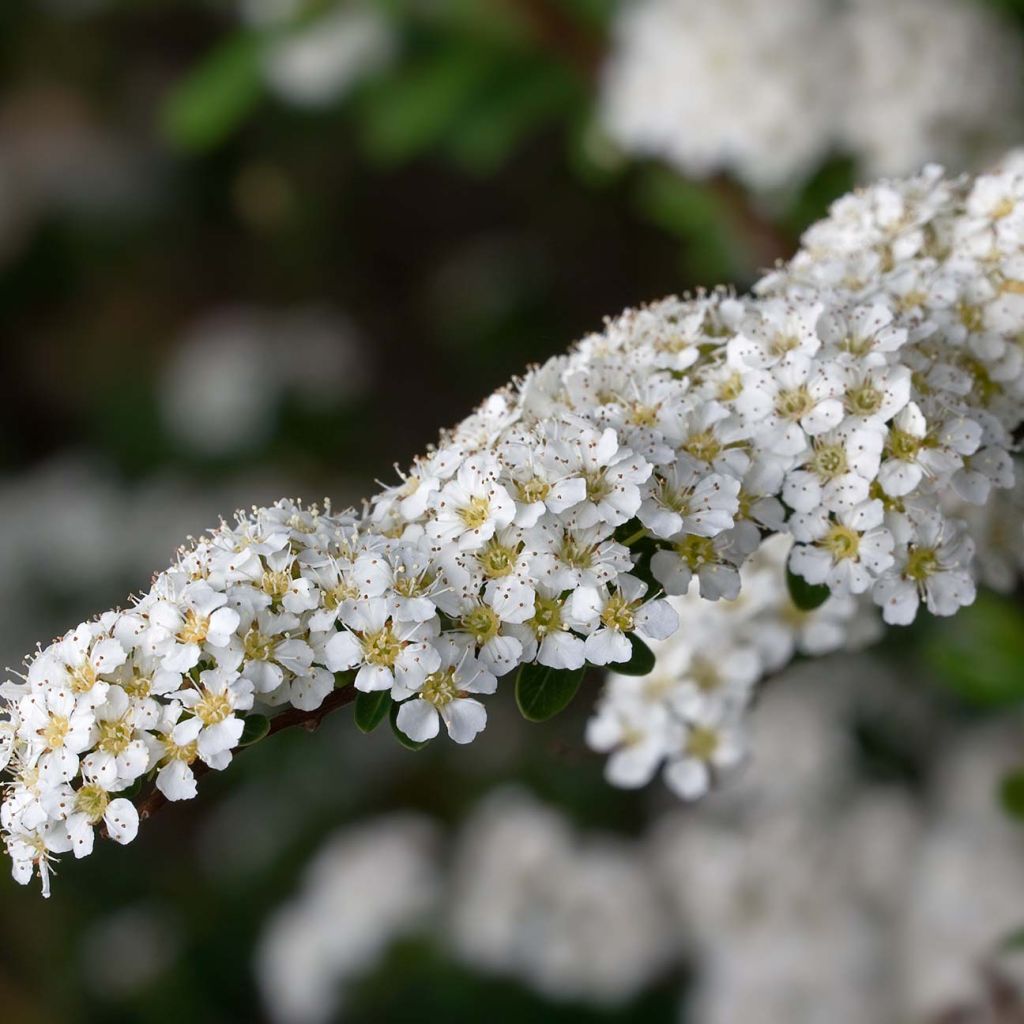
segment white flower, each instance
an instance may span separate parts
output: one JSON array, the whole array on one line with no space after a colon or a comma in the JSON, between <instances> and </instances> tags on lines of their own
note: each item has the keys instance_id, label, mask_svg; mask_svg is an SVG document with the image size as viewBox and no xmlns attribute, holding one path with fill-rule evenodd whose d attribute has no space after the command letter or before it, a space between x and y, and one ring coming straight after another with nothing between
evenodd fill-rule
<instances>
[{"instance_id":1,"label":"white flower","mask_svg":"<svg viewBox=\"0 0 1024 1024\"><path fill-rule=\"evenodd\" d=\"M486 709L470 694L494 694L497 684L496 678L479 664L467 646L452 640L443 640L436 643L439 656L439 666L417 686L409 688L396 687L394 698L401 701L396 720L398 728L417 743L436 737L439 730L439 719L443 721L451 739L460 744L469 743L486 725Z\"/></svg>"},{"instance_id":2,"label":"white flower","mask_svg":"<svg viewBox=\"0 0 1024 1024\"><path fill-rule=\"evenodd\" d=\"M460 467L454 478L441 489L435 501L435 518L427 524L428 534L436 540L445 543L457 543L460 550L474 550L482 546L499 528L509 525L515 516L515 504L504 487L496 482L498 471L496 463L486 460L469 460Z\"/></svg>"},{"instance_id":3,"label":"white flower","mask_svg":"<svg viewBox=\"0 0 1024 1024\"><path fill-rule=\"evenodd\" d=\"M27 743L29 759L37 765L42 778L50 785L70 781L79 769L79 755L93 745L95 734L95 713L87 694L79 697L67 691L51 689L32 693L22 698L18 704L19 726L17 735Z\"/></svg>"},{"instance_id":4,"label":"white flower","mask_svg":"<svg viewBox=\"0 0 1024 1024\"><path fill-rule=\"evenodd\" d=\"M733 769L741 762L745 754L745 741L738 719L707 704L696 717L688 721L680 749L665 767L664 778L669 787L684 800L694 800L704 795L712 784L715 773Z\"/></svg>"},{"instance_id":5,"label":"white flower","mask_svg":"<svg viewBox=\"0 0 1024 1024\"><path fill-rule=\"evenodd\" d=\"M144 739L144 732L137 726L136 709L123 688L111 685L105 703L96 709L95 720L97 735L95 746L82 760L82 775L110 792L126 788L148 769L151 755Z\"/></svg>"},{"instance_id":6,"label":"white flower","mask_svg":"<svg viewBox=\"0 0 1024 1024\"><path fill-rule=\"evenodd\" d=\"M359 667L354 681L356 688L363 691L391 690L396 685L407 690L416 689L430 673L436 671L440 663L438 651L427 641L431 633L425 624L396 623L392 618L390 604L385 598L372 598L350 608L341 616L346 628L333 635L325 645L326 667L333 672L345 671Z\"/></svg>"},{"instance_id":7,"label":"white flower","mask_svg":"<svg viewBox=\"0 0 1024 1024\"><path fill-rule=\"evenodd\" d=\"M155 634L151 642L161 653L164 667L170 671L187 672L197 665L204 649L221 649L227 647L241 620L237 611L226 607L227 596L214 590L204 581L185 583L181 590L155 602L148 612Z\"/></svg>"},{"instance_id":8,"label":"white flower","mask_svg":"<svg viewBox=\"0 0 1024 1024\"><path fill-rule=\"evenodd\" d=\"M883 507L880 501L868 500L831 518L823 511L796 515L791 522L793 534L797 542L790 555L790 566L793 572L803 577L811 584L826 584L835 594L862 593L869 588L873 580L893 564L893 536L883 525Z\"/></svg>"},{"instance_id":9,"label":"white flower","mask_svg":"<svg viewBox=\"0 0 1024 1024\"><path fill-rule=\"evenodd\" d=\"M904 626L914 621L921 599L925 600L929 611L938 616L951 616L962 606L973 603L976 591L975 584L967 568L973 554L973 544L962 528L937 514L925 514L915 520L915 540L897 552L897 564L874 584L872 592L875 603L881 607L885 622Z\"/></svg>"},{"instance_id":10,"label":"white flower","mask_svg":"<svg viewBox=\"0 0 1024 1024\"><path fill-rule=\"evenodd\" d=\"M175 694L176 698L193 717L184 719L175 726L172 733L173 742L180 747L187 747L194 742L200 758L214 769L221 770L230 762L232 750L240 740L245 722L235 713L251 709L253 705L253 686L251 681L234 672L221 669L200 672L198 686L186 688Z\"/></svg>"},{"instance_id":11,"label":"white flower","mask_svg":"<svg viewBox=\"0 0 1024 1024\"><path fill-rule=\"evenodd\" d=\"M660 469L649 485L648 494L637 513L639 520L657 537L668 539L683 533L707 537L712 537L733 526L734 516L739 506L740 480L730 476L705 472L700 463L685 454L672 465Z\"/></svg>"},{"instance_id":12,"label":"white flower","mask_svg":"<svg viewBox=\"0 0 1024 1024\"><path fill-rule=\"evenodd\" d=\"M74 808L65 821L74 856L79 858L88 855L92 852L94 840L94 828L102 822L109 837L121 844L126 844L134 840L138 832L139 820L138 812L130 800L123 798L110 799L108 791L96 783L86 783L75 794Z\"/></svg>"},{"instance_id":13,"label":"white flower","mask_svg":"<svg viewBox=\"0 0 1024 1024\"><path fill-rule=\"evenodd\" d=\"M640 632L652 639L661 640L671 635L678 625L678 616L666 600L642 601L648 586L634 577L622 574L618 579L613 591L606 588L581 587L571 595L569 610L572 622L588 634L584 646L585 660L594 665L629 662L631 656L631 646L626 634Z\"/></svg>"}]
</instances>

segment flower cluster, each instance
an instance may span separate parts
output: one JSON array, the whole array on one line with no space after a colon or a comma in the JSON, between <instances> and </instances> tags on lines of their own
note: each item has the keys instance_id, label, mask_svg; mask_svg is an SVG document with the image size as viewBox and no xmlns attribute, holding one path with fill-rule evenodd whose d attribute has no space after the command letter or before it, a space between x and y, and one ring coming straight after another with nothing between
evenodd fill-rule
<instances>
[{"instance_id":1,"label":"flower cluster","mask_svg":"<svg viewBox=\"0 0 1024 1024\"><path fill-rule=\"evenodd\" d=\"M513 669L541 666L549 678L594 665L636 670L644 639L662 642L676 630L680 616L669 599L693 592L710 601L739 597L744 564L770 534L790 534L789 571L827 603L808 629L820 636L853 615L856 598L872 599L888 623L911 622L921 604L941 616L973 600L972 541L962 520L942 511L949 498L984 504L992 489L1012 486L1012 433L1021 421L1024 357L1017 340L1024 325L1024 177L1012 172L951 182L931 168L915 179L879 185L839 201L790 265L768 275L752 298L716 293L631 310L489 399L360 512L333 513L287 501L243 515L187 548L132 607L83 625L33 656L22 681L6 683L5 756L10 770L0 820L17 879L47 875L52 854L88 854L97 826L122 843L134 837L139 818L128 794L147 779L170 801L194 796L196 768L223 770L242 741L249 715L283 706L314 712L338 685L389 696L394 727L416 744L445 731L459 744L472 740L486 725L483 701ZM769 664L759 615L752 614L758 652L720 660L721 700L694 651L675 646L663 659L677 681L652 750L645 747L650 725L602 712L591 727L591 742L617 752L612 777L636 785L666 759L669 783L686 797L703 792L713 772L740 756L730 732L755 677Z\"/></svg>"},{"instance_id":2,"label":"flower cluster","mask_svg":"<svg viewBox=\"0 0 1024 1024\"><path fill-rule=\"evenodd\" d=\"M725 170L755 189L777 188L809 175L834 147L850 153L869 174L908 174L926 160L940 159L959 166L979 166L1019 137L1023 115L1016 86L1024 62L1014 31L1007 31L1001 15L971 0L776 0L769 4L753 0L644 0L622 6L615 20L613 44L605 62L600 102L602 123L612 139L628 153L665 159L689 176L702 177Z\"/></svg>"}]
</instances>

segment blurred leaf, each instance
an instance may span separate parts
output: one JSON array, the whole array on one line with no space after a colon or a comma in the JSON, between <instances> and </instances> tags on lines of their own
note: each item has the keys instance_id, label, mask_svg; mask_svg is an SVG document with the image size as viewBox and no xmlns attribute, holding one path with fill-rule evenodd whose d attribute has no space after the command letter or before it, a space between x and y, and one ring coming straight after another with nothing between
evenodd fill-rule
<instances>
[{"instance_id":1,"label":"blurred leaf","mask_svg":"<svg viewBox=\"0 0 1024 1024\"><path fill-rule=\"evenodd\" d=\"M354 718L356 726L364 733L371 733L388 714L392 702L390 691L376 691L374 692L361 692L357 695L354 705Z\"/></svg>"},{"instance_id":2,"label":"blurred leaf","mask_svg":"<svg viewBox=\"0 0 1024 1024\"><path fill-rule=\"evenodd\" d=\"M405 160L438 143L483 86L490 73L490 61L486 51L470 48L448 48L415 63L405 65L394 73L378 80L365 90L359 112L362 116L364 144L372 157L393 163Z\"/></svg>"},{"instance_id":3,"label":"blurred leaf","mask_svg":"<svg viewBox=\"0 0 1024 1024\"><path fill-rule=\"evenodd\" d=\"M1008 815L1024 823L1024 770L1020 770L1007 776L1001 781L999 793L1002 806Z\"/></svg>"},{"instance_id":4,"label":"blurred leaf","mask_svg":"<svg viewBox=\"0 0 1024 1024\"><path fill-rule=\"evenodd\" d=\"M395 737L402 746L411 751L418 751L423 749L430 741L414 741L403 732L397 725L397 716L401 704L396 701L391 701L389 718L392 731Z\"/></svg>"},{"instance_id":5,"label":"blurred leaf","mask_svg":"<svg viewBox=\"0 0 1024 1024\"><path fill-rule=\"evenodd\" d=\"M234 131L252 110L263 93L262 63L267 37L257 33L237 33L214 50L174 88L165 101L161 115L161 129L165 138L176 148L197 152L213 148Z\"/></svg>"},{"instance_id":6,"label":"blurred leaf","mask_svg":"<svg viewBox=\"0 0 1024 1024\"><path fill-rule=\"evenodd\" d=\"M999 949L1006 952L1019 951L1024 950L1024 925L1022 927L1010 933L1001 940L998 945Z\"/></svg>"},{"instance_id":7,"label":"blurred leaf","mask_svg":"<svg viewBox=\"0 0 1024 1024\"><path fill-rule=\"evenodd\" d=\"M515 691L517 706L525 719L535 722L540 722L552 717L566 708L577 692L585 670L556 669L536 664L527 663L521 666L516 678Z\"/></svg>"},{"instance_id":8,"label":"blurred leaf","mask_svg":"<svg viewBox=\"0 0 1024 1024\"><path fill-rule=\"evenodd\" d=\"M268 735L270 728L270 719L266 716L259 714L253 714L243 717L244 724L238 747L244 747L257 743Z\"/></svg>"},{"instance_id":9,"label":"blurred leaf","mask_svg":"<svg viewBox=\"0 0 1024 1024\"><path fill-rule=\"evenodd\" d=\"M704 183L688 181L663 166L648 166L639 181L636 199L642 213L652 221L687 242L686 262L691 271L699 275L700 280L709 284L736 278L740 254L730 228L728 214L710 188ZM752 254L746 253L747 272L757 263Z\"/></svg>"},{"instance_id":10,"label":"blurred leaf","mask_svg":"<svg viewBox=\"0 0 1024 1024\"><path fill-rule=\"evenodd\" d=\"M649 674L654 669L656 662L655 654L641 639L631 632L627 637L633 650L628 662L610 664L608 668L622 675L641 676Z\"/></svg>"},{"instance_id":11,"label":"blurred leaf","mask_svg":"<svg viewBox=\"0 0 1024 1024\"><path fill-rule=\"evenodd\" d=\"M973 605L961 609L958 614L927 634L923 653L926 661L942 683L966 701L979 706L996 707L1020 703L1024 698L1024 615L1016 601L983 591Z\"/></svg>"},{"instance_id":12,"label":"blurred leaf","mask_svg":"<svg viewBox=\"0 0 1024 1024\"><path fill-rule=\"evenodd\" d=\"M813 585L787 568L786 573L786 581L790 597L797 608L803 611L811 611L821 606L830 597L830 590L825 584Z\"/></svg>"}]
</instances>

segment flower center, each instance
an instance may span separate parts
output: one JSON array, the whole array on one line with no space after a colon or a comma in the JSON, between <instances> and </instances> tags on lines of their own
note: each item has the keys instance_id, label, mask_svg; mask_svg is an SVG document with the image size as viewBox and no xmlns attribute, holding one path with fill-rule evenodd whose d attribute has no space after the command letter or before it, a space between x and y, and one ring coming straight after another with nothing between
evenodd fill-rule
<instances>
[{"instance_id":1,"label":"flower center","mask_svg":"<svg viewBox=\"0 0 1024 1024\"><path fill-rule=\"evenodd\" d=\"M421 690L420 696L436 708L441 708L457 698L460 694L455 682L455 669L450 667L439 671L428 676Z\"/></svg>"},{"instance_id":2,"label":"flower center","mask_svg":"<svg viewBox=\"0 0 1024 1024\"><path fill-rule=\"evenodd\" d=\"M535 477L530 480L518 484L518 490L521 500L528 503L533 503L545 500L550 491L550 486L545 480Z\"/></svg>"},{"instance_id":3,"label":"flower center","mask_svg":"<svg viewBox=\"0 0 1024 1024\"><path fill-rule=\"evenodd\" d=\"M805 385L792 389L780 391L776 400L776 411L781 417L795 421L801 419L813 410L815 403Z\"/></svg>"},{"instance_id":4,"label":"flower center","mask_svg":"<svg viewBox=\"0 0 1024 1024\"><path fill-rule=\"evenodd\" d=\"M123 753L128 747L131 741L133 733L133 725L128 714L116 720L102 721L97 722L99 736L97 744L97 748L103 752L117 756Z\"/></svg>"},{"instance_id":5,"label":"flower center","mask_svg":"<svg viewBox=\"0 0 1024 1024\"><path fill-rule=\"evenodd\" d=\"M192 764L198 756L198 745L196 740L183 745L176 744L168 733L160 737L164 750L164 755L160 762L162 766L176 760L181 761L188 765Z\"/></svg>"},{"instance_id":6,"label":"flower center","mask_svg":"<svg viewBox=\"0 0 1024 1024\"><path fill-rule=\"evenodd\" d=\"M477 559L485 576L489 578L497 578L507 576L512 572L517 559L519 547L502 545L496 538L492 538L477 555Z\"/></svg>"},{"instance_id":7,"label":"flower center","mask_svg":"<svg viewBox=\"0 0 1024 1024\"><path fill-rule=\"evenodd\" d=\"M860 537L856 530L841 524L834 524L820 542L832 555L835 561L857 558L859 549Z\"/></svg>"},{"instance_id":8,"label":"flower center","mask_svg":"<svg viewBox=\"0 0 1024 1024\"><path fill-rule=\"evenodd\" d=\"M584 478L586 485L587 499L592 502L599 502L608 496L611 490L603 470L595 470L584 473Z\"/></svg>"},{"instance_id":9,"label":"flower center","mask_svg":"<svg viewBox=\"0 0 1024 1024\"><path fill-rule=\"evenodd\" d=\"M635 623L634 609L632 604L625 599L622 595L617 593L610 597L601 614L601 620L604 626L610 629L626 632L633 630Z\"/></svg>"},{"instance_id":10,"label":"flower center","mask_svg":"<svg viewBox=\"0 0 1024 1024\"><path fill-rule=\"evenodd\" d=\"M657 424L659 407L657 406L649 406L635 401L630 408L630 420L634 425L642 427L653 427Z\"/></svg>"},{"instance_id":11,"label":"flower center","mask_svg":"<svg viewBox=\"0 0 1024 1024\"><path fill-rule=\"evenodd\" d=\"M816 449L811 464L812 469L820 478L828 480L834 478L847 472L848 466L846 452L842 445L823 445Z\"/></svg>"},{"instance_id":12,"label":"flower center","mask_svg":"<svg viewBox=\"0 0 1024 1024\"><path fill-rule=\"evenodd\" d=\"M718 390L718 396L719 400L725 402L734 401L742 392L743 387L741 375L737 372L724 379L719 385Z\"/></svg>"},{"instance_id":13,"label":"flower center","mask_svg":"<svg viewBox=\"0 0 1024 1024\"><path fill-rule=\"evenodd\" d=\"M474 639L477 645L481 646L498 635L500 627L500 620L497 614L490 608L485 605L479 605L461 618L461 625Z\"/></svg>"},{"instance_id":14,"label":"flower center","mask_svg":"<svg viewBox=\"0 0 1024 1024\"><path fill-rule=\"evenodd\" d=\"M713 431L707 430L691 435L682 446L684 450L698 460L711 463L722 451L722 446Z\"/></svg>"},{"instance_id":15,"label":"flower center","mask_svg":"<svg viewBox=\"0 0 1024 1024\"><path fill-rule=\"evenodd\" d=\"M51 715L48 724L38 732L49 750L55 750L61 748L70 729L68 718L62 715Z\"/></svg>"},{"instance_id":16,"label":"flower center","mask_svg":"<svg viewBox=\"0 0 1024 1024\"><path fill-rule=\"evenodd\" d=\"M324 592L323 601L325 608L332 611L337 609L344 601L357 598L358 596L358 588L348 583L343 580L334 587Z\"/></svg>"},{"instance_id":17,"label":"flower center","mask_svg":"<svg viewBox=\"0 0 1024 1024\"><path fill-rule=\"evenodd\" d=\"M95 824L101 820L107 808L110 799L108 793L96 784L85 784L77 792L75 796L76 809L85 814L91 824Z\"/></svg>"},{"instance_id":18,"label":"flower center","mask_svg":"<svg viewBox=\"0 0 1024 1024\"><path fill-rule=\"evenodd\" d=\"M148 697L151 691L152 681L150 677L135 673L127 680L121 682L121 686L127 695L140 699Z\"/></svg>"},{"instance_id":19,"label":"flower center","mask_svg":"<svg viewBox=\"0 0 1024 1024\"><path fill-rule=\"evenodd\" d=\"M688 535L684 540L674 545L674 549L679 556L694 571L704 564L717 562L713 541L709 538L700 537L695 535Z\"/></svg>"},{"instance_id":20,"label":"flower center","mask_svg":"<svg viewBox=\"0 0 1024 1024\"><path fill-rule=\"evenodd\" d=\"M177 639L184 644L194 643L199 644L204 642L208 634L210 623L210 617L198 613L190 608L185 612L183 624L177 635Z\"/></svg>"},{"instance_id":21,"label":"flower center","mask_svg":"<svg viewBox=\"0 0 1024 1024\"><path fill-rule=\"evenodd\" d=\"M871 384L865 384L859 387L851 389L847 394L847 404L850 411L855 414L866 416L874 415L881 407L884 395Z\"/></svg>"},{"instance_id":22,"label":"flower center","mask_svg":"<svg viewBox=\"0 0 1024 1024\"><path fill-rule=\"evenodd\" d=\"M368 663L380 667L392 668L405 645L395 634L389 621L381 630L364 634L361 639L365 658Z\"/></svg>"},{"instance_id":23,"label":"flower center","mask_svg":"<svg viewBox=\"0 0 1024 1024\"><path fill-rule=\"evenodd\" d=\"M593 564L593 549L590 545L582 544L575 538L570 535L566 535L563 540L559 554L562 561L567 565L574 568L585 569L590 568Z\"/></svg>"},{"instance_id":24,"label":"flower center","mask_svg":"<svg viewBox=\"0 0 1024 1024\"><path fill-rule=\"evenodd\" d=\"M695 684L702 692L709 693L713 692L721 686L722 679L716 666L709 660L705 658L695 658L689 670L689 674Z\"/></svg>"},{"instance_id":25,"label":"flower center","mask_svg":"<svg viewBox=\"0 0 1024 1024\"><path fill-rule=\"evenodd\" d=\"M914 461L923 445L923 439L903 431L892 429L888 438L888 448L894 458L903 461Z\"/></svg>"},{"instance_id":26,"label":"flower center","mask_svg":"<svg viewBox=\"0 0 1024 1024\"><path fill-rule=\"evenodd\" d=\"M223 692L216 693L204 688L202 697L193 707L194 714L207 726L215 725L227 719L232 714L232 704L229 696Z\"/></svg>"},{"instance_id":27,"label":"flower center","mask_svg":"<svg viewBox=\"0 0 1024 1024\"><path fill-rule=\"evenodd\" d=\"M268 661L272 659L276 646L276 640L262 633L254 626L248 630L243 640L243 648L247 659L253 661Z\"/></svg>"},{"instance_id":28,"label":"flower center","mask_svg":"<svg viewBox=\"0 0 1024 1024\"><path fill-rule=\"evenodd\" d=\"M261 584L261 590L275 601L279 601L288 594L291 587L292 578L290 573L286 571L268 571L264 572Z\"/></svg>"},{"instance_id":29,"label":"flower center","mask_svg":"<svg viewBox=\"0 0 1024 1024\"><path fill-rule=\"evenodd\" d=\"M552 632L562 629L561 604L557 598L544 598L537 594L535 601L535 613L529 624L538 637L543 637Z\"/></svg>"},{"instance_id":30,"label":"flower center","mask_svg":"<svg viewBox=\"0 0 1024 1024\"><path fill-rule=\"evenodd\" d=\"M76 693L85 693L92 689L96 682L98 674L95 668L91 663L87 661L81 666L70 670L69 674L70 678L72 691Z\"/></svg>"},{"instance_id":31,"label":"flower center","mask_svg":"<svg viewBox=\"0 0 1024 1024\"><path fill-rule=\"evenodd\" d=\"M940 563L935 549L926 547L912 547L909 552L906 566L904 573L908 578L920 583L940 570Z\"/></svg>"},{"instance_id":32,"label":"flower center","mask_svg":"<svg viewBox=\"0 0 1024 1024\"><path fill-rule=\"evenodd\" d=\"M488 498L476 496L470 499L469 503L458 510L458 515L469 530L481 528L487 521L490 513L490 503Z\"/></svg>"},{"instance_id":33,"label":"flower center","mask_svg":"<svg viewBox=\"0 0 1024 1024\"><path fill-rule=\"evenodd\" d=\"M693 726L687 738L685 751L687 755L702 761L709 761L719 746L719 738L716 732L712 729L700 726Z\"/></svg>"}]
</instances>

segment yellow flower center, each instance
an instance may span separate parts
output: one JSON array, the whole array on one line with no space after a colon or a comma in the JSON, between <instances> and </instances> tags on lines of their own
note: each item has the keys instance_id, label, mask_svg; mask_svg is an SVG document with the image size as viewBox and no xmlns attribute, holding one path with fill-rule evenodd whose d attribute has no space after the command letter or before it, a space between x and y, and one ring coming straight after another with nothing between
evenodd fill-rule
<instances>
[{"instance_id":1,"label":"yellow flower center","mask_svg":"<svg viewBox=\"0 0 1024 1024\"><path fill-rule=\"evenodd\" d=\"M584 479L586 483L586 491L588 500L592 502L598 502L604 499L611 491L603 470L588 471L584 475Z\"/></svg>"},{"instance_id":2,"label":"yellow flower center","mask_svg":"<svg viewBox=\"0 0 1024 1024\"><path fill-rule=\"evenodd\" d=\"M95 668L91 663L87 661L82 666L69 670L72 691L76 693L85 693L92 689L97 680L98 674Z\"/></svg>"},{"instance_id":3,"label":"yellow flower center","mask_svg":"<svg viewBox=\"0 0 1024 1024\"><path fill-rule=\"evenodd\" d=\"M687 738L685 750L687 755L702 761L709 761L719 747L719 738L717 733L712 729L700 726L693 726Z\"/></svg>"},{"instance_id":4,"label":"yellow flower center","mask_svg":"<svg viewBox=\"0 0 1024 1024\"><path fill-rule=\"evenodd\" d=\"M435 707L440 709L461 695L455 683L455 668L446 668L428 676L419 695Z\"/></svg>"},{"instance_id":5,"label":"yellow flower center","mask_svg":"<svg viewBox=\"0 0 1024 1024\"><path fill-rule=\"evenodd\" d=\"M381 630L364 634L361 639L365 659L370 664L380 667L392 668L405 645L395 634L389 621Z\"/></svg>"},{"instance_id":6,"label":"yellow flower center","mask_svg":"<svg viewBox=\"0 0 1024 1024\"><path fill-rule=\"evenodd\" d=\"M690 668L689 674L695 684L702 692L709 693L718 689L722 683L722 678L716 666L709 659L697 657L693 662Z\"/></svg>"},{"instance_id":7,"label":"yellow flower center","mask_svg":"<svg viewBox=\"0 0 1024 1024\"><path fill-rule=\"evenodd\" d=\"M535 477L530 480L518 484L518 492L521 500L528 503L533 503L545 500L550 492L550 485L542 479Z\"/></svg>"},{"instance_id":8,"label":"yellow flower center","mask_svg":"<svg viewBox=\"0 0 1024 1024\"><path fill-rule=\"evenodd\" d=\"M871 384L864 384L859 387L853 388L847 392L846 398L849 411L856 415L869 416L876 414L881 407L884 395Z\"/></svg>"},{"instance_id":9,"label":"yellow flower center","mask_svg":"<svg viewBox=\"0 0 1024 1024\"><path fill-rule=\"evenodd\" d=\"M500 627L500 620L497 614L490 608L484 605L479 605L463 616L461 620L461 627L473 637L477 645L481 646L498 635Z\"/></svg>"},{"instance_id":10,"label":"yellow flower center","mask_svg":"<svg viewBox=\"0 0 1024 1024\"><path fill-rule=\"evenodd\" d=\"M557 598L544 598L537 594L535 601L535 614L528 624L533 630L537 637L542 638L551 632L557 631L562 628L561 603Z\"/></svg>"},{"instance_id":11,"label":"yellow flower center","mask_svg":"<svg viewBox=\"0 0 1024 1024\"><path fill-rule=\"evenodd\" d=\"M232 704L229 696L223 692L214 692L204 687L202 697L193 707L194 714L207 726L215 725L227 719L232 714Z\"/></svg>"},{"instance_id":12,"label":"yellow flower center","mask_svg":"<svg viewBox=\"0 0 1024 1024\"><path fill-rule=\"evenodd\" d=\"M274 639L261 633L257 627L253 626L247 632L243 640L243 648L246 658L251 661L271 661L277 644Z\"/></svg>"},{"instance_id":13,"label":"yellow flower center","mask_svg":"<svg viewBox=\"0 0 1024 1024\"><path fill-rule=\"evenodd\" d=\"M939 571L940 565L938 557L934 548L922 547L912 547L909 551L905 574L908 578L918 582L922 582L935 573Z\"/></svg>"},{"instance_id":14,"label":"yellow flower center","mask_svg":"<svg viewBox=\"0 0 1024 1024\"><path fill-rule=\"evenodd\" d=\"M190 608L185 613L183 623L177 635L177 639L184 644L194 643L201 644L206 640L210 625L210 617L198 613Z\"/></svg>"},{"instance_id":15,"label":"yellow flower center","mask_svg":"<svg viewBox=\"0 0 1024 1024\"><path fill-rule=\"evenodd\" d=\"M734 401L742 392L743 387L742 380L742 376L737 372L722 380L718 387L718 396L719 400L725 402Z\"/></svg>"},{"instance_id":16,"label":"yellow flower center","mask_svg":"<svg viewBox=\"0 0 1024 1024\"><path fill-rule=\"evenodd\" d=\"M690 435L682 447L689 454L700 461L711 462L722 452L722 446L712 430L707 430Z\"/></svg>"},{"instance_id":17,"label":"yellow flower center","mask_svg":"<svg viewBox=\"0 0 1024 1024\"><path fill-rule=\"evenodd\" d=\"M633 630L635 625L634 606L620 594L616 593L610 597L601 614L601 621L604 626L610 629L626 632Z\"/></svg>"},{"instance_id":18,"label":"yellow flower center","mask_svg":"<svg viewBox=\"0 0 1024 1024\"><path fill-rule=\"evenodd\" d=\"M268 571L264 572L261 583L261 590L275 601L279 601L288 594L291 586L292 578L288 571Z\"/></svg>"},{"instance_id":19,"label":"yellow flower center","mask_svg":"<svg viewBox=\"0 0 1024 1024\"><path fill-rule=\"evenodd\" d=\"M904 461L914 461L923 445L923 439L911 434L894 428L890 433L887 442L887 447L894 458Z\"/></svg>"},{"instance_id":20,"label":"yellow flower center","mask_svg":"<svg viewBox=\"0 0 1024 1024\"><path fill-rule=\"evenodd\" d=\"M520 546L504 546L496 538L492 538L476 556L484 575L489 578L500 578L508 575L514 570Z\"/></svg>"},{"instance_id":21,"label":"yellow flower center","mask_svg":"<svg viewBox=\"0 0 1024 1024\"><path fill-rule=\"evenodd\" d=\"M793 389L780 391L776 399L776 411L778 415L784 418L796 421L802 418L812 411L815 405L814 400L805 386L801 386Z\"/></svg>"},{"instance_id":22,"label":"yellow flower center","mask_svg":"<svg viewBox=\"0 0 1024 1024\"><path fill-rule=\"evenodd\" d=\"M85 784L77 792L75 796L76 809L85 814L91 824L95 824L102 819L110 801L109 794L99 786L95 784Z\"/></svg>"},{"instance_id":23,"label":"yellow flower center","mask_svg":"<svg viewBox=\"0 0 1024 1024\"><path fill-rule=\"evenodd\" d=\"M684 540L674 545L674 549L684 562L694 571L703 565L717 561L715 554L713 541L709 538L700 537L695 535L688 535Z\"/></svg>"},{"instance_id":24,"label":"yellow flower center","mask_svg":"<svg viewBox=\"0 0 1024 1024\"><path fill-rule=\"evenodd\" d=\"M198 745L196 740L183 745L176 744L169 734L165 734L159 737L164 749L164 754L159 765L164 766L175 760L183 762L187 765L191 765L196 759L198 755Z\"/></svg>"},{"instance_id":25,"label":"yellow flower center","mask_svg":"<svg viewBox=\"0 0 1024 1024\"><path fill-rule=\"evenodd\" d=\"M816 475L823 479L829 480L847 472L848 466L846 452L842 445L836 444L832 445L823 445L817 448L811 461L811 468Z\"/></svg>"},{"instance_id":26,"label":"yellow flower center","mask_svg":"<svg viewBox=\"0 0 1024 1024\"><path fill-rule=\"evenodd\" d=\"M46 726L38 731L48 750L56 750L62 747L65 739L70 729L70 724L68 718L62 715L51 715Z\"/></svg>"},{"instance_id":27,"label":"yellow flower center","mask_svg":"<svg viewBox=\"0 0 1024 1024\"><path fill-rule=\"evenodd\" d=\"M129 714L118 719L106 721L97 721L98 735L97 747L100 751L116 756L122 754L128 747L133 737L133 726Z\"/></svg>"},{"instance_id":28,"label":"yellow flower center","mask_svg":"<svg viewBox=\"0 0 1024 1024\"><path fill-rule=\"evenodd\" d=\"M490 513L490 502L488 498L478 496L470 499L469 503L458 510L458 514L468 530L480 529L487 521Z\"/></svg>"},{"instance_id":29,"label":"yellow flower center","mask_svg":"<svg viewBox=\"0 0 1024 1024\"><path fill-rule=\"evenodd\" d=\"M122 681L120 685L126 694L137 699L143 699L149 696L152 685L152 681L150 677L144 676L136 672L129 679Z\"/></svg>"},{"instance_id":30,"label":"yellow flower center","mask_svg":"<svg viewBox=\"0 0 1024 1024\"><path fill-rule=\"evenodd\" d=\"M850 527L840 524L834 524L825 536L819 543L828 550L836 561L856 558L859 551L860 538L858 533Z\"/></svg>"}]
</instances>

